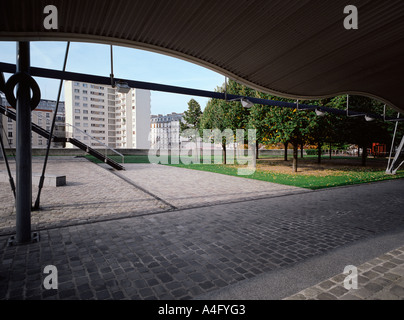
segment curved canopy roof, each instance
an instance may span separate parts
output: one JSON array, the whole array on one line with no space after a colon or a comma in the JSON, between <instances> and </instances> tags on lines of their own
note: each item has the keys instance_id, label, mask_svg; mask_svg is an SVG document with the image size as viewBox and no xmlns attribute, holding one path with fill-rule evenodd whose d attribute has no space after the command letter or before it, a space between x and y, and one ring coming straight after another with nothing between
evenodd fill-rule
<instances>
[{"instance_id":1,"label":"curved canopy roof","mask_svg":"<svg viewBox=\"0 0 404 320\"><path fill-rule=\"evenodd\" d=\"M256 89L281 96L301 99L326 97L338 94L360 94L374 97L403 112L404 36L404 0L381 1L371 0L330 1L318 0L179 0L164 1L160 0L83 0L79 1L45 0L0 0L0 40L63 40L108 43L149 50L188 60L211 69ZM348 5L356 5L359 13L359 30L345 30L343 23L345 18L344 9ZM44 9L50 3L58 8L58 30L46 30L44 26Z\"/></svg>"}]
</instances>

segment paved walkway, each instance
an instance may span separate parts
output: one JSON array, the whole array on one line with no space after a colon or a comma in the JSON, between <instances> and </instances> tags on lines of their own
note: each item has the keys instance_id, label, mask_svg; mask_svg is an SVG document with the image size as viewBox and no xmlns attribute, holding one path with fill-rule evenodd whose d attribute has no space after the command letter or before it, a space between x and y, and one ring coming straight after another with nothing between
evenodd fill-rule
<instances>
[{"instance_id":1,"label":"paved walkway","mask_svg":"<svg viewBox=\"0 0 404 320\"><path fill-rule=\"evenodd\" d=\"M148 213L165 211L171 208L167 205L131 185L102 168L83 158L65 157L49 157L47 169L47 174L65 175L67 180L66 186L60 187L44 187L41 194L41 211L32 213L32 229L37 230L53 227L59 227L103 220L113 218L134 216ZM0 183L0 235L15 233L15 217L14 198L8 183ZM33 157L33 172L38 173L42 172L43 157ZM38 187L33 185L33 203L36 199ZM10 162L11 170L15 170L15 162ZM4 172L5 168L4 163L0 163L0 167Z\"/></svg>"},{"instance_id":2,"label":"paved walkway","mask_svg":"<svg viewBox=\"0 0 404 320\"><path fill-rule=\"evenodd\" d=\"M163 199L176 208L188 208L235 202L240 201L278 196L309 191L305 189L238 177L188 169L160 165L148 164L125 164L126 170L115 173L128 179L137 186L151 192L160 199Z\"/></svg>"},{"instance_id":3,"label":"paved walkway","mask_svg":"<svg viewBox=\"0 0 404 320\"><path fill-rule=\"evenodd\" d=\"M300 292L285 299L286 300L404 300L404 245L379 257L373 259L357 267L358 273L358 288L354 289L350 289L345 288L344 281L348 275L343 273L334 276L321 282L314 286L305 289Z\"/></svg>"},{"instance_id":4,"label":"paved walkway","mask_svg":"<svg viewBox=\"0 0 404 320\"><path fill-rule=\"evenodd\" d=\"M40 242L24 246L6 247L7 233L0 237L0 299L192 299L219 292L234 285L247 283L268 274L280 274L285 270L353 244L387 234L404 231L404 217L402 213L404 198L401 191L404 186L404 180L400 180L312 192L283 192L276 196L269 194L261 199L247 200L236 193L227 204L212 205L201 197L200 206L191 209L184 199L162 198L167 195L191 192L184 186L179 190L161 191L137 178L140 189L98 166L80 161L55 164L55 170L66 170L71 185L57 190L48 190L48 198L43 197L44 216L53 216L56 220L34 225L40 229ZM58 268L59 290L45 290L42 285L45 265L54 265ZM183 170L174 175L167 175L163 182L180 189L182 175L198 176L197 171ZM9 191L3 183L0 190L0 201L11 201L3 195ZM165 201L183 209L173 210L165 205ZM70 216L77 219L73 224L67 212L70 208L75 208ZM210 197L209 190L203 187L204 197ZM258 185L250 185L251 190L257 190L262 186ZM289 297L308 286L279 298ZM4 224L1 228L9 232L12 228ZM163 202L149 194L158 194ZM99 217L91 221L87 220L92 215ZM397 242L397 248L402 246L404 242ZM320 278L310 286L326 279ZM73 205L65 206L73 198ZM351 265L357 263L353 255ZM58 214L66 218L57 220ZM245 179L236 178L239 184ZM227 178L220 175L219 181ZM126 174L133 174L131 169Z\"/></svg>"}]
</instances>

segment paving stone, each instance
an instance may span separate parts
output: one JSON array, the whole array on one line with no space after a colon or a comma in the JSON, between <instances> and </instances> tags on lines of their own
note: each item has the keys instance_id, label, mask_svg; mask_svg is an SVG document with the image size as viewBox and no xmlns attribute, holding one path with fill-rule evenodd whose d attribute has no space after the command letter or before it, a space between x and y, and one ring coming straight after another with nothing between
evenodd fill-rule
<instances>
[{"instance_id":1,"label":"paving stone","mask_svg":"<svg viewBox=\"0 0 404 320\"><path fill-rule=\"evenodd\" d=\"M374 295L372 297L373 300L386 300L390 301L395 300L400 300L403 298L398 297L387 290L382 290L384 291L380 291Z\"/></svg>"},{"instance_id":2,"label":"paving stone","mask_svg":"<svg viewBox=\"0 0 404 320\"><path fill-rule=\"evenodd\" d=\"M336 283L330 280L325 280L327 281L324 281L317 285L323 289L327 290L336 285Z\"/></svg>"},{"instance_id":3,"label":"paving stone","mask_svg":"<svg viewBox=\"0 0 404 320\"><path fill-rule=\"evenodd\" d=\"M363 287L356 290L352 290L352 292L351 293L357 296L362 299L366 299L370 297L373 293L373 292Z\"/></svg>"},{"instance_id":4,"label":"paving stone","mask_svg":"<svg viewBox=\"0 0 404 320\"><path fill-rule=\"evenodd\" d=\"M383 289L383 286L380 285L373 282L371 282L367 284L363 287L373 293L375 293Z\"/></svg>"},{"instance_id":5,"label":"paving stone","mask_svg":"<svg viewBox=\"0 0 404 320\"><path fill-rule=\"evenodd\" d=\"M319 300L337 300L337 297L329 293L325 292L321 293L317 296L318 301Z\"/></svg>"},{"instance_id":6,"label":"paving stone","mask_svg":"<svg viewBox=\"0 0 404 320\"><path fill-rule=\"evenodd\" d=\"M394 286L390 289L390 293L391 293L398 297L403 298L404 298L404 287L396 285Z\"/></svg>"},{"instance_id":7,"label":"paving stone","mask_svg":"<svg viewBox=\"0 0 404 320\"><path fill-rule=\"evenodd\" d=\"M381 274L372 270L370 270L368 271L363 273L364 276L369 279L373 279L379 277L380 275Z\"/></svg>"},{"instance_id":8,"label":"paving stone","mask_svg":"<svg viewBox=\"0 0 404 320\"><path fill-rule=\"evenodd\" d=\"M377 266L372 269L372 270L382 274L387 273L385 272L389 271L389 269L385 267L383 267L380 265L381 266Z\"/></svg>"},{"instance_id":9,"label":"paving stone","mask_svg":"<svg viewBox=\"0 0 404 320\"><path fill-rule=\"evenodd\" d=\"M404 277L404 267L398 267L391 269L391 273L393 273L400 276L400 277Z\"/></svg>"},{"instance_id":10,"label":"paving stone","mask_svg":"<svg viewBox=\"0 0 404 320\"><path fill-rule=\"evenodd\" d=\"M341 286L337 286L333 288L328 291L328 292L337 297L340 297L348 292L350 290L348 290Z\"/></svg>"},{"instance_id":11,"label":"paving stone","mask_svg":"<svg viewBox=\"0 0 404 320\"><path fill-rule=\"evenodd\" d=\"M388 272L383 275L383 278L393 281L395 281L400 278L400 275L396 274L391 271Z\"/></svg>"},{"instance_id":12,"label":"paving stone","mask_svg":"<svg viewBox=\"0 0 404 320\"><path fill-rule=\"evenodd\" d=\"M312 298L316 297L319 294L325 291L323 290L325 289L316 286L315 287L311 287L304 290L300 293L302 294L306 297L311 299Z\"/></svg>"},{"instance_id":13,"label":"paving stone","mask_svg":"<svg viewBox=\"0 0 404 320\"><path fill-rule=\"evenodd\" d=\"M347 293L339 297L339 300L361 300L360 298L350 293Z\"/></svg>"}]
</instances>

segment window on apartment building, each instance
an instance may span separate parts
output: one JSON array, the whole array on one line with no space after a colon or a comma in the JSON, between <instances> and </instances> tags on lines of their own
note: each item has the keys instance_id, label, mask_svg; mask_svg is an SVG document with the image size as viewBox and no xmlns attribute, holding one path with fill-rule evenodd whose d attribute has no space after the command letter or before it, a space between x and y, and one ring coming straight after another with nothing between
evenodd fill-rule
<instances>
[{"instance_id":1,"label":"window on apartment building","mask_svg":"<svg viewBox=\"0 0 404 320\"><path fill-rule=\"evenodd\" d=\"M83 114L88 114L88 110L83 110Z\"/></svg>"},{"instance_id":2,"label":"window on apartment building","mask_svg":"<svg viewBox=\"0 0 404 320\"><path fill-rule=\"evenodd\" d=\"M13 137L13 132L8 132L8 137Z\"/></svg>"},{"instance_id":3,"label":"window on apartment building","mask_svg":"<svg viewBox=\"0 0 404 320\"><path fill-rule=\"evenodd\" d=\"M8 131L12 131L13 129L13 124L8 124Z\"/></svg>"},{"instance_id":4,"label":"window on apartment building","mask_svg":"<svg viewBox=\"0 0 404 320\"><path fill-rule=\"evenodd\" d=\"M88 91L87 90L83 90L83 94L88 94Z\"/></svg>"},{"instance_id":5,"label":"window on apartment building","mask_svg":"<svg viewBox=\"0 0 404 320\"><path fill-rule=\"evenodd\" d=\"M43 142L42 140L38 140L38 145L42 146Z\"/></svg>"},{"instance_id":6,"label":"window on apartment building","mask_svg":"<svg viewBox=\"0 0 404 320\"><path fill-rule=\"evenodd\" d=\"M80 90L78 89L74 89L74 93L80 93Z\"/></svg>"},{"instance_id":7,"label":"window on apartment building","mask_svg":"<svg viewBox=\"0 0 404 320\"><path fill-rule=\"evenodd\" d=\"M83 127L88 127L88 123L83 123Z\"/></svg>"},{"instance_id":8,"label":"window on apartment building","mask_svg":"<svg viewBox=\"0 0 404 320\"><path fill-rule=\"evenodd\" d=\"M80 86L80 83L79 82L75 82L74 85L76 86Z\"/></svg>"},{"instance_id":9,"label":"window on apartment building","mask_svg":"<svg viewBox=\"0 0 404 320\"><path fill-rule=\"evenodd\" d=\"M80 122L75 122L75 126L78 127L81 125Z\"/></svg>"},{"instance_id":10,"label":"window on apartment building","mask_svg":"<svg viewBox=\"0 0 404 320\"><path fill-rule=\"evenodd\" d=\"M88 117L83 117L83 120L88 120Z\"/></svg>"},{"instance_id":11,"label":"window on apartment building","mask_svg":"<svg viewBox=\"0 0 404 320\"><path fill-rule=\"evenodd\" d=\"M75 101L75 106L80 106L80 103L76 102Z\"/></svg>"},{"instance_id":12,"label":"window on apartment building","mask_svg":"<svg viewBox=\"0 0 404 320\"><path fill-rule=\"evenodd\" d=\"M50 123L50 119L47 119L46 122L47 125L51 124Z\"/></svg>"},{"instance_id":13,"label":"window on apartment building","mask_svg":"<svg viewBox=\"0 0 404 320\"><path fill-rule=\"evenodd\" d=\"M88 86L88 84L84 83L83 82L83 87L87 88Z\"/></svg>"},{"instance_id":14,"label":"window on apartment building","mask_svg":"<svg viewBox=\"0 0 404 320\"><path fill-rule=\"evenodd\" d=\"M75 109L75 113L80 113L80 109Z\"/></svg>"},{"instance_id":15,"label":"window on apartment building","mask_svg":"<svg viewBox=\"0 0 404 320\"><path fill-rule=\"evenodd\" d=\"M87 103L83 103L83 107L88 107L88 104Z\"/></svg>"},{"instance_id":16,"label":"window on apartment building","mask_svg":"<svg viewBox=\"0 0 404 320\"><path fill-rule=\"evenodd\" d=\"M88 136L84 136L83 138L84 140L88 140Z\"/></svg>"},{"instance_id":17,"label":"window on apartment building","mask_svg":"<svg viewBox=\"0 0 404 320\"><path fill-rule=\"evenodd\" d=\"M10 145L14 144L13 143L13 139L8 139L9 146Z\"/></svg>"},{"instance_id":18,"label":"window on apartment building","mask_svg":"<svg viewBox=\"0 0 404 320\"><path fill-rule=\"evenodd\" d=\"M75 96L76 101L77 100L80 100L80 96Z\"/></svg>"},{"instance_id":19,"label":"window on apartment building","mask_svg":"<svg viewBox=\"0 0 404 320\"><path fill-rule=\"evenodd\" d=\"M50 126L46 126L46 130L49 131L50 131L51 127Z\"/></svg>"},{"instance_id":20,"label":"window on apartment building","mask_svg":"<svg viewBox=\"0 0 404 320\"><path fill-rule=\"evenodd\" d=\"M75 116L75 120L80 120L81 117L79 116Z\"/></svg>"},{"instance_id":21,"label":"window on apartment building","mask_svg":"<svg viewBox=\"0 0 404 320\"><path fill-rule=\"evenodd\" d=\"M87 97L83 97L83 101L87 101L89 99Z\"/></svg>"},{"instance_id":22,"label":"window on apartment building","mask_svg":"<svg viewBox=\"0 0 404 320\"><path fill-rule=\"evenodd\" d=\"M50 113L46 113L46 118L50 118Z\"/></svg>"}]
</instances>

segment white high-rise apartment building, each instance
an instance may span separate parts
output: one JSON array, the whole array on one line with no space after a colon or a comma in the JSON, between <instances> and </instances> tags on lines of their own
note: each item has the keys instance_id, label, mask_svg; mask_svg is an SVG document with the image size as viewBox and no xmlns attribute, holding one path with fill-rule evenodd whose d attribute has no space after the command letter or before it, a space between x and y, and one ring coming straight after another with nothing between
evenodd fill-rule
<instances>
[{"instance_id":1,"label":"white high-rise apartment building","mask_svg":"<svg viewBox=\"0 0 404 320\"><path fill-rule=\"evenodd\" d=\"M117 93L116 88L88 83L67 81L65 85L65 97L66 129L68 136L73 137L94 148L103 148L105 144L112 148L124 148L149 149L150 145L148 138L150 129L151 96L149 90L131 89L128 94Z\"/></svg>"}]
</instances>

